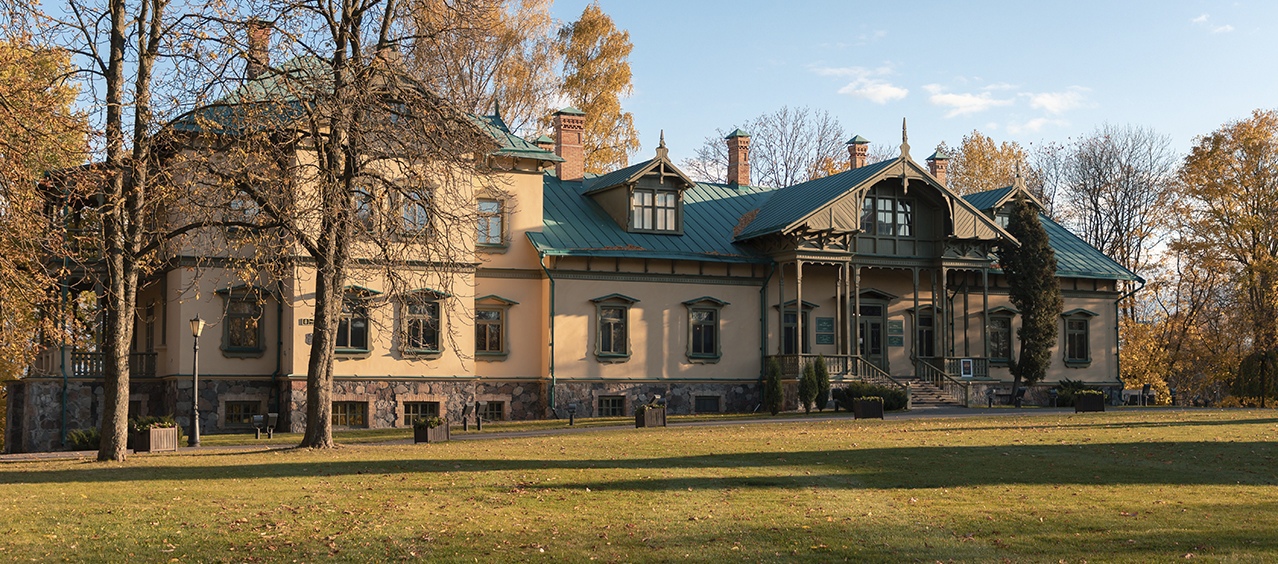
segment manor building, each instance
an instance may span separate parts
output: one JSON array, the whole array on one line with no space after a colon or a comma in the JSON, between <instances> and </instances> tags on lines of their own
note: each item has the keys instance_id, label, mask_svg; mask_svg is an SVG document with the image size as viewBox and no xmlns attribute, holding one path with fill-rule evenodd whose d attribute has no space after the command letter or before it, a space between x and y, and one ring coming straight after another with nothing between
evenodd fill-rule
<instances>
[{"instance_id":1,"label":"manor building","mask_svg":"<svg viewBox=\"0 0 1278 564\"><path fill-rule=\"evenodd\" d=\"M935 392L933 401L985 406L987 390L1008 388L1019 320L994 254L997 246L1018 244L1005 229L1008 204L1021 195L1037 203L1022 183L962 198L946 187L946 155L934 154L920 166L903 140L898 158L867 164L867 140L850 140L848 170L785 188L751 185L748 133L738 130L728 137L727 183L694 182L670 160L663 140L652 158L603 175L583 175L582 129L588 116L568 107L554 115L555 137L528 141L511 134L498 114L478 119L497 144L490 157L504 160L501 192L474 194L473 263L456 271L453 291L393 288L374 275L354 275L346 293L334 366L333 419L335 427L404 427L422 415L444 414L455 422L479 401L485 420L562 418L571 404L579 417L629 415L637 405L660 394L674 413L747 412L759 408L763 368L771 357L780 360L791 390L803 364L821 355L829 362L835 383L859 379ZM131 415L176 415L185 426L193 393L198 394L203 432L247 432L253 414L279 413L283 430L300 431L305 426L306 373L314 311L314 275L302 261L278 279L254 287L216 262L176 256L169 267L147 279L139 295L130 398ZM1039 391L1066 379L1120 389L1116 303L1133 274L1043 215L1056 257L1065 306L1049 372ZM58 449L65 430L99 426L102 409L101 356L92 347L53 343L24 378L9 385L8 448L13 452ZM192 390L193 338L186 321L197 316L210 322L200 339L200 390Z\"/></svg>"}]
</instances>

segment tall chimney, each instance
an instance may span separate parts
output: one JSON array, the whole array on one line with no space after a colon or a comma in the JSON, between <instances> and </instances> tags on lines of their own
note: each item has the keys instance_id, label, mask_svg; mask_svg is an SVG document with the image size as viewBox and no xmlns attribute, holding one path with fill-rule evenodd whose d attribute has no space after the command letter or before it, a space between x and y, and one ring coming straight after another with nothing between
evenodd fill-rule
<instances>
[{"instance_id":1,"label":"tall chimney","mask_svg":"<svg viewBox=\"0 0 1278 564\"><path fill-rule=\"evenodd\" d=\"M532 142L540 149L550 152L555 152L555 140L544 134L542 134Z\"/></svg>"},{"instance_id":2,"label":"tall chimney","mask_svg":"<svg viewBox=\"0 0 1278 564\"><path fill-rule=\"evenodd\" d=\"M725 138L728 152L727 181L728 185L747 186L751 184L751 169L749 159L750 135L741 129L737 129Z\"/></svg>"},{"instance_id":3,"label":"tall chimney","mask_svg":"<svg viewBox=\"0 0 1278 564\"><path fill-rule=\"evenodd\" d=\"M850 161L849 170L860 168L866 165L868 157L868 150L869 140L858 135L846 142L849 151Z\"/></svg>"},{"instance_id":4,"label":"tall chimney","mask_svg":"<svg viewBox=\"0 0 1278 564\"><path fill-rule=\"evenodd\" d=\"M938 148L927 160L929 171L937 180L943 186L947 186L947 174L948 162L950 158L942 149Z\"/></svg>"},{"instance_id":5,"label":"tall chimney","mask_svg":"<svg viewBox=\"0 0 1278 564\"><path fill-rule=\"evenodd\" d=\"M560 180L580 180L584 178L584 154L582 146L582 133L584 129L585 113L572 107L567 107L560 110L553 115L553 126L555 130L555 153L565 161L556 164L556 174Z\"/></svg>"},{"instance_id":6,"label":"tall chimney","mask_svg":"<svg viewBox=\"0 0 1278 564\"><path fill-rule=\"evenodd\" d=\"M256 78L265 72L269 67L270 62L269 55L269 47L271 35L271 30L268 24L261 20L253 19L248 22L248 47L246 73L248 79Z\"/></svg>"}]
</instances>

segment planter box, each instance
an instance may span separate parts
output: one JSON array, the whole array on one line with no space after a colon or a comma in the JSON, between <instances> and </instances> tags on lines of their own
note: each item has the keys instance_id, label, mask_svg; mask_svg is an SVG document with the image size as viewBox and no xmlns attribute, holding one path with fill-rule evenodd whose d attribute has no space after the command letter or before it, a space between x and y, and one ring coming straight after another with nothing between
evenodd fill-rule
<instances>
[{"instance_id":1,"label":"planter box","mask_svg":"<svg viewBox=\"0 0 1278 564\"><path fill-rule=\"evenodd\" d=\"M649 427L666 427L666 410L661 408L648 408L635 415L635 424L636 428Z\"/></svg>"},{"instance_id":2,"label":"planter box","mask_svg":"<svg viewBox=\"0 0 1278 564\"><path fill-rule=\"evenodd\" d=\"M129 444L135 453L170 451L177 451L180 433L177 427L153 428L146 431L129 434Z\"/></svg>"},{"instance_id":3,"label":"planter box","mask_svg":"<svg viewBox=\"0 0 1278 564\"><path fill-rule=\"evenodd\" d=\"M414 443L420 443L447 442L450 437L450 427L446 422L434 428L420 428L414 427Z\"/></svg>"},{"instance_id":4,"label":"planter box","mask_svg":"<svg viewBox=\"0 0 1278 564\"><path fill-rule=\"evenodd\" d=\"M1104 412L1104 396L1096 394L1079 394L1075 396L1075 409L1076 413L1081 412Z\"/></svg>"},{"instance_id":5,"label":"planter box","mask_svg":"<svg viewBox=\"0 0 1278 564\"><path fill-rule=\"evenodd\" d=\"M882 401L855 399L852 406L855 419L875 418L884 419L883 404Z\"/></svg>"}]
</instances>

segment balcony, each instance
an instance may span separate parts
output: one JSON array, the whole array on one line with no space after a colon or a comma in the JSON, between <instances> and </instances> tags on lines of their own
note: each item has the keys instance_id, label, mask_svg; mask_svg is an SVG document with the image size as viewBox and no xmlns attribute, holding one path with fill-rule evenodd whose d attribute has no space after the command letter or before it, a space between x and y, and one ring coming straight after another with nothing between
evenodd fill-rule
<instances>
[{"instance_id":1,"label":"balcony","mask_svg":"<svg viewBox=\"0 0 1278 564\"><path fill-rule=\"evenodd\" d=\"M69 363L66 376L76 378L99 378L103 377L104 359L103 353L97 352L69 351L67 355ZM130 378L150 378L156 376L158 354L154 352L135 352L129 354ZM60 352L58 348L50 348L39 356L33 372L42 376L61 376L59 362Z\"/></svg>"}]
</instances>

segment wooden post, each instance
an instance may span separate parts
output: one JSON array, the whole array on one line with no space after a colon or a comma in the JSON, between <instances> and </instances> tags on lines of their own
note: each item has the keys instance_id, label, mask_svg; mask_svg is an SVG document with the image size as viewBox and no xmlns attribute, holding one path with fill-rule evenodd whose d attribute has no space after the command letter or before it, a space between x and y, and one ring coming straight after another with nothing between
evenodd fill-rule
<instances>
[{"instance_id":1,"label":"wooden post","mask_svg":"<svg viewBox=\"0 0 1278 564\"><path fill-rule=\"evenodd\" d=\"M984 358L989 359L990 354L989 331L989 275L988 268L982 267L983 291L983 315L982 338L984 349Z\"/></svg>"},{"instance_id":2,"label":"wooden post","mask_svg":"<svg viewBox=\"0 0 1278 564\"><path fill-rule=\"evenodd\" d=\"M917 267L912 267L913 286L914 318L912 324L912 328L913 334L911 339L912 355L912 359L915 363L915 376L918 376L918 369L919 349L918 345L919 335L919 319L920 317L918 293L919 289L919 272Z\"/></svg>"},{"instance_id":3,"label":"wooden post","mask_svg":"<svg viewBox=\"0 0 1278 564\"><path fill-rule=\"evenodd\" d=\"M835 335L836 355L843 355L843 341L842 337L843 311L843 292L844 270L845 265L839 264L837 268L836 280L835 311L836 316L835 323Z\"/></svg>"},{"instance_id":4,"label":"wooden post","mask_svg":"<svg viewBox=\"0 0 1278 564\"><path fill-rule=\"evenodd\" d=\"M970 346L970 309L969 296L971 272L964 270L963 294L964 318L963 328L964 342L964 357L971 357Z\"/></svg>"},{"instance_id":5,"label":"wooden post","mask_svg":"<svg viewBox=\"0 0 1278 564\"><path fill-rule=\"evenodd\" d=\"M860 342L861 338L860 309L860 290L861 270L861 266L855 266L853 272L854 283L853 294L853 317L854 319L852 332L853 338L851 345L853 348L853 354L859 357L861 355Z\"/></svg>"},{"instance_id":6,"label":"wooden post","mask_svg":"<svg viewBox=\"0 0 1278 564\"><path fill-rule=\"evenodd\" d=\"M952 355L952 346L950 320L950 306L948 294L948 269L942 265L939 270L941 307L939 314L941 323L939 327L942 347L941 354L942 359L941 364L942 370L945 370L945 360Z\"/></svg>"},{"instance_id":7,"label":"wooden post","mask_svg":"<svg viewBox=\"0 0 1278 564\"><path fill-rule=\"evenodd\" d=\"M796 282L796 347L800 360L799 365L802 370L802 356L806 351L804 345L805 343L803 321L802 276L803 261L796 258L796 272L795 276Z\"/></svg>"},{"instance_id":8,"label":"wooden post","mask_svg":"<svg viewBox=\"0 0 1278 564\"><path fill-rule=\"evenodd\" d=\"M785 304L785 288L784 263L778 264L779 278L778 284L779 288L778 341L778 355L785 355L784 344L784 319L786 311Z\"/></svg>"}]
</instances>

